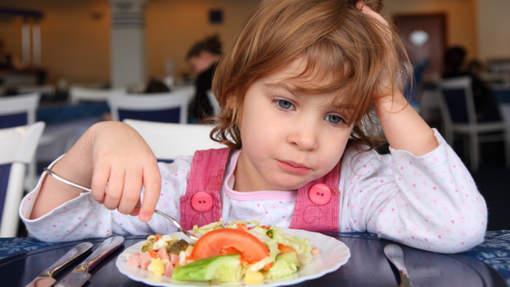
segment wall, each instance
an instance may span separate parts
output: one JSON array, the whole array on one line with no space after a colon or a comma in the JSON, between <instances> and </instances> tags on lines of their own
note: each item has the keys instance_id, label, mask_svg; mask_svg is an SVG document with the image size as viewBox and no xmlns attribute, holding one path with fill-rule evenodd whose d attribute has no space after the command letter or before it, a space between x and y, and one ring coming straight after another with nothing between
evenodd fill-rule
<instances>
[{"instance_id":1,"label":"wall","mask_svg":"<svg viewBox=\"0 0 510 287\"><path fill-rule=\"evenodd\" d=\"M392 15L398 14L435 13L445 13L447 18L447 33L448 45L456 44L465 46L470 57L477 55L478 51L477 44L476 25L475 14L473 9L474 7L472 0L386 0L384 4L383 14L391 19Z\"/></svg>"},{"instance_id":2,"label":"wall","mask_svg":"<svg viewBox=\"0 0 510 287\"><path fill-rule=\"evenodd\" d=\"M479 22L478 21L479 43L479 57L484 60L495 58L510 58L510 0L477 0L476 5Z\"/></svg>"},{"instance_id":3,"label":"wall","mask_svg":"<svg viewBox=\"0 0 510 287\"><path fill-rule=\"evenodd\" d=\"M107 0L2 0L2 6L36 9L43 11L46 16L42 24L43 64L48 68L52 82L64 76L70 81L89 82L105 82L109 81L110 59L110 8ZM259 0L148 0L146 8L146 59L148 75L161 76L165 73L165 61L174 60L178 74L188 69L183 59L189 47L196 41L213 33L219 34L227 50L249 16L254 10ZM466 46L470 57L480 55L482 59L494 57L510 57L510 39L510 18L507 14L510 10L510 0L386 0L384 14L391 18L391 15L409 13L430 13L443 12L447 13L449 44L460 44ZM0 37L6 39L6 47L12 51L20 51L20 41L19 28L22 21L10 22L0 21ZM210 25L207 21L207 13L210 8L224 8L224 23L220 25Z\"/></svg>"},{"instance_id":4,"label":"wall","mask_svg":"<svg viewBox=\"0 0 510 287\"><path fill-rule=\"evenodd\" d=\"M110 75L110 8L107 0L40 0L2 0L2 6L36 9L46 14L42 24L43 64L50 72L50 82L63 77L72 82L108 82ZM187 68L184 58L190 46L207 35L218 33L226 48L233 44L234 39L259 2L257 0L148 0L146 7L145 18L146 28L146 60L148 76L162 76L165 72L165 61L172 60L176 63L176 72L185 72ZM7 50L21 52L20 20L12 22L0 22L0 38L5 39ZM224 12L224 23L220 25L209 25L207 16L210 8L222 8Z\"/></svg>"},{"instance_id":5,"label":"wall","mask_svg":"<svg viewBox=\"0 0 510 287\"><path fill-rule=\"evenodd\" d=\"M95 82L108 80L110 67L110 20L108 3L103 0L75 0L71 1L53 0L26 0L22 1L10 0L2 0L2 6L11 7L36 9L42 11L45 16L41 24L42 44L42 64L49 72L50 81L54 81L63 77L70 81ZM15 22L2 22L0 31L5 31L6 36L5 40L7 48L20 58L21 44L20 28L22 23L18 18Z\"/></svg>"},{"instance_id":6,"label":"wall","mask_svg":"<svg viewBox=\"0 0 510 287\"><path fill-rule=\"evenodd\" d=\"M234 42L235 38L258 4L258 0L193 0L181 1L153 0L148 2L146 9L146 29L148 68L150 75L163 75L165 71L165 61L170 60L175 61L177 73L187 71L188 67L185 62L185 56L189 48L197 41L211 34L218 33L224 45L226 51ZM224 24L214 25L208 24L208 11L212 8L221 8L224 12Z\"/></svg>"}]
</instances>

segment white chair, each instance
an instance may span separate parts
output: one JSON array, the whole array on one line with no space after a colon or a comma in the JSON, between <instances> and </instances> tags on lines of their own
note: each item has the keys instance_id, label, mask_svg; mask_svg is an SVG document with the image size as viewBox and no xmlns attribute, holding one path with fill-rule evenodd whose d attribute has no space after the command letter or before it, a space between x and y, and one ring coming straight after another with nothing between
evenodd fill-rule
<instances>
[{"instance_id":1,"label":"white chair","mask_svg":"<svg viewBox=\"0 0 510 287\"><path fill-rule=\"evenodd\" d=\"M38 106L39 102L40 95L35 93L29 94L10 97L0 98L0 128L5 128L25 125L34 123L36 116L36 110Z\"/></svg>"},{"instance_id":2,"label":"white chair","mask_svg":"<svg viewBox=\"0 0 510 287\"><path fill-rule=\"evenodd\" d=\"M455 135L460 134L467 135L469 139L470 166L472 170L477 171L479 164L479 144L485 142L504 141L505 137L505 129L503 121L491 122L477 122L476 114L470 78L465 77L442 80L440 84L441 96L440 104L444 125L446 141L453 145Z\"/></svg>"},{"instance_id":3,"label":"white chair","mask_svg":"<svg viewBox=\"0 0 510 287\"><path fill-rule=\"evenodd\" d=\"M17 92L21 94L37 93L40 94L55 94L56 90L54 86L52 85L39 85L37 86L21 86L17 88Z\"/></svg>"},{"instance_id":4,"label":"white chair","mask_svg":"<svg viewBox=\"0 0 510 287\"><path fill-rule=\"evenodd\" d=\"M33 124L36 119L36 110L39 104L40 95L36 93L29 94L5 98L0 98L0 128L8 128ZM25 188L30 189L35 185L36 179L36 165L35 160L31 162L27 172L28 172L27 179L25 182Z\"/></svg>"},{"instance_id":5,"label":"white chair","mask_svg":"<svg viewBox=\"0 0 510 287\"><path fill-rule=\"evenodd\" d=\"M492 92L497 100L501 115L505 124L506 132L506 138L505 142L506 148L506 162L507 166L510 166L510 84L505 85L495 85L491 87Z\"/></svg>"},{"instance_id":6,"label":"white chair","mask_svg":"<svg viewBox=\"0 0 510 287\"><path fill-rule=\"evenodd\" d=\"M70 102L74 104L81 102L107 102L112 96L118 94L126 92L124 89L115 89L107 90L87 88L74 86L70 88Z\"/></svg>"},{"instance_id":7,"label":"white chair","mask_svg":"<svg viewBox=\"0 0 510 287\"><path fill-rule=\"evenodd\" d=\"M203 149L220 148L225 146L210 139L209 134L213 127L212 125L195 125L187 124L161 123L133 120L125 120L124 122L134 128L145 140L151 148L158 159L163 160L172 160L179 156L193 155L195 151Z\"/></svg>"},{"instance_id":8,"label":"white chair","mask_svg":"<svg viewBox=\"0 0 510 287\"><path fill-rule=\"evenodd\" d=\"M0 204L1 212L0 237L12 237L16 236L18 224L18 210L23 194L23 189L26 165L32 162L39 140L44 128L44 123L39 122L31 125L5 129L0 129Z\"/></svg>"},{"instance_id":9,"label":"white chair","mask_svg":"<svg viewBox=\"0 0 510 287\"><path fill-rule=\"evenodd\" d=\"M169 93L153 94L121 94L111 97L108 102L111 110L113 120L135 119L140 120L158 122L186 123L188 115L188 105L190 100L193 95L193 89L181 89Z\"/></svg>"},{"instance_id":10,"label":"white chair","mask_svg":"<svg viewBox=\"0 0 510 287\"><path fill-rule=\"evenodd\" d=\"M207 93L208 99L213 109L213 112L215 116L219 114L221 110L221 108L217 99L210 89Z\"/></svg>"}]
</instances>

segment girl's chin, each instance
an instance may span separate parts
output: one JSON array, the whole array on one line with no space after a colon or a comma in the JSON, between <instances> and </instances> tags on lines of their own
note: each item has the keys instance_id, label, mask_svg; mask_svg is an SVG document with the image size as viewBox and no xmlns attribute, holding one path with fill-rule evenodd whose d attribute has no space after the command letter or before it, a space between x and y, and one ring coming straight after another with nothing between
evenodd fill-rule
<instances>
[{"instance_id":1,"label":"girl's chin","mask_svg":"<svg viewBox=\"0 0 510 287\"><path fill-rule=\"evenodd\" d=\"M272 186L276 187L272 190L282 190L287 191L296 190L300 188L305 185L308 181L303 181L303 178L298 178L291 176L278 176L280 177L273 178L272 182Z\"/></svg>"}]
</instances>

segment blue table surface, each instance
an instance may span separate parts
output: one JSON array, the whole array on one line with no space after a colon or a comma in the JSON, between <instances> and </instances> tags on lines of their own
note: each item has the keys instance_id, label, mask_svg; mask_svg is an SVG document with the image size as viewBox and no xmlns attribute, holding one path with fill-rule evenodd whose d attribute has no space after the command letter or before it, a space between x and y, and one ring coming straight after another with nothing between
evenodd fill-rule
<instances>
[{"instance_id":1,"label":"blue table surface","mask_svg":"<svg viewBox=\"0 0 510 287\"><path fill-rule=\"evenodd\" d=\"M497 231L488 231L484 242L463 254L481 261L489 265L501 275L510 287L510 230L499 230ZM60 243L54 243L42 242L32 238L27 237L23 238L0 238L0 259L2 259L48 247L53 247ZM341 233L342 238L343 237L376 238L376 235L367 233Z\"/></svg>"}]
</instances>

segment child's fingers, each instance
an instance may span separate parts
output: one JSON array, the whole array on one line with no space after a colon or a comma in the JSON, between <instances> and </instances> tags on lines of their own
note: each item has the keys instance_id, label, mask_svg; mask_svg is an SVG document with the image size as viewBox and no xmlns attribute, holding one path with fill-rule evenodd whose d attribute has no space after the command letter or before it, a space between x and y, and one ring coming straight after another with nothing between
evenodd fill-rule
<instances>
[{"instance_id":1,"label":"child's fingers","mask_svg":"<svg viewBox=\"0 0 510 287\"><path fill-rule=\"evenodd\" d=\"M112 167L111 172L110 170L110 175L106 189L106 195L103 203L105 207L112 210L118 208L121 199L123 188L125 172L124 169Z\"/></svg>"},{"instance_id":2,"label":"child's fingers","mask_svg":"<svg viewBox=\"0 0 510 287\"><path fill-rule=\"evenodd\" d=\"M147 221L151 218L160 196L161 178L159 170L157 164L149 164L144 167L143 174L143 184L145 189L143 199L141 210L139 215L141 219Z\"/></svg>"},{"instance_id":3,"label":"child's fingers","mask_svg":"<svg viewBox=\"0 0 510 287\"><path fill-rule=\"evenodd\" d=\"M134 209L131 211L130 215L134 216L138 216L140 212L140 209L141 207L139 203L138 205L136 205Z\"/></svg>"},{"instance_id":4,"label":"child's fingers","mask_svg":"<svg viewBox=\"0 0 510 287\"><path fill-rule=\"evenodd\" d=\"M105 163L99 162L94 168L91 185L92 195L96 201L100 203L104 203L106 185L110 174L110 165Z\"/></svg>"},{"instance_id":5,"label":"child's fingers","mask_svg":"<svg viewBox=\"0 0 510 287\"><path fill-rule=\"evenodd\" d=\"M382 15L374 11L362 1L358 1L356 5L356 6L362 13L374 18L375 19L379 22L387 26L388 26L388 23L384 17L382 17Z\"/></svg>"},{"instance_id":6,"label":"child's fingers","mask_svg":"<svg viewBox=\"0 0 510 287\"><path fill-rule=\"evenodd\" d=\"M365 5L366 7L366 5L363 0L360 0L356 2L356 6L358 10L359 9L361 12L363 8Z\"/></svg>"},{"instance_id":7,"label":"child's fingers","mask_svg":"<svg viewBox=\"0 0 510 287\"><path fill-rule=\"evenodd\" d=\"M142 174L141 170L135 169L127 169L124 184L124 191L122 192L122 196L119 207L118 209L120 213L127 214L131 214L139 202L139 200L142 184Z\"/></svg>"}]
</instances>

